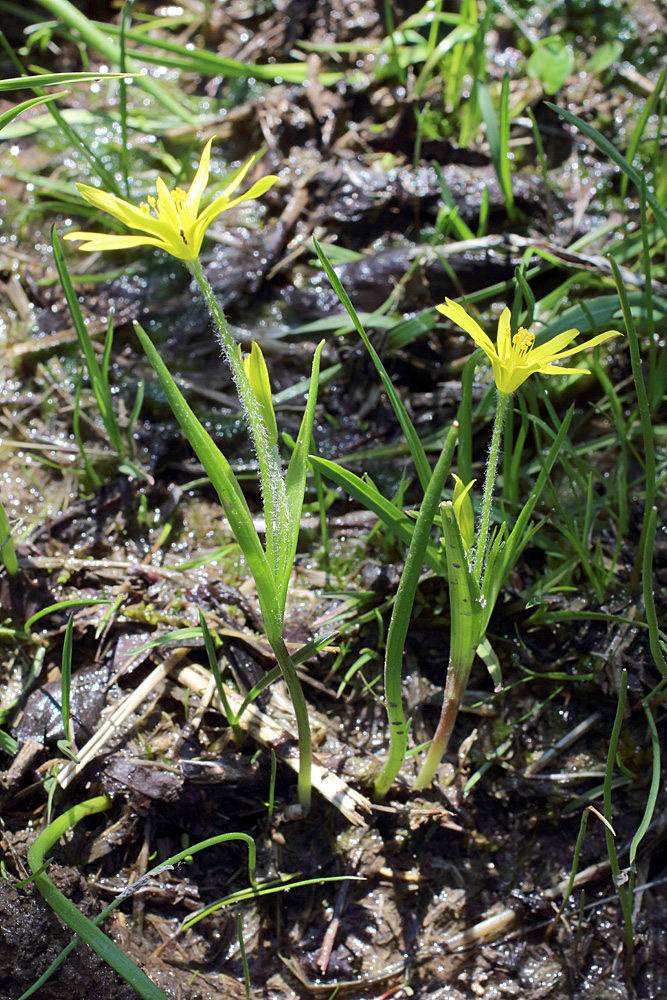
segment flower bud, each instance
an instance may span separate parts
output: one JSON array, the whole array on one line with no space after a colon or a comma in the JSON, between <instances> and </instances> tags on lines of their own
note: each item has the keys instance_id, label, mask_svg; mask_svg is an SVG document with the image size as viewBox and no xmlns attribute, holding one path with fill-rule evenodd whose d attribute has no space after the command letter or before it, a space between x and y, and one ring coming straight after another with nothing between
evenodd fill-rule
<instances>
[{"instance_id":1,"label":"flower bud","mask_svg":"<svg viewBox=\"0 0 667 1000\"><path fill-rule=\"evenodd\" d=\"M475 541L475 531L473 506L469 493L476 480L472 480L466 487L463 481L454 473L455 485L453 496L453 507L465 549L469 551L473 546Z\"/></svg>"},{"instance_id":2,"label":"flower bud","mask_svg":"<svg viewBox=\"0 0 667 1000\"><path fill-rule=\"evenodd\" d=\"M276 446L278 439L278 434L276 420L273 406L271 389L268 371L261 349L257 343L253 341L250 353L243 356L243 363L253 393L259 405L265 427L271 447Z\"/></svg>"}]
</instances>

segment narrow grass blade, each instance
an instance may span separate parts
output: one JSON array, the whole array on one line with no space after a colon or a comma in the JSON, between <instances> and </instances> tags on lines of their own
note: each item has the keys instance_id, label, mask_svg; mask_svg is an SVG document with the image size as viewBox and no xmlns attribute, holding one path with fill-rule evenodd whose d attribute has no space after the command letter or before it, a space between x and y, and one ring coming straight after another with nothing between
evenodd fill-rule
<instances>
[{"instance_id":1,"label":"narrow grass blade","mask_svg":"<svg viewBox=\"0 0 667 1000\"><path fill-rule=\"evenodd\" d=\"M660 640L659 624L656 611L653 584L653 563L655 539L657 524L657 509L654 505L645 517L646 533L644 550L642 579L646 621L649 631L649 642L652 655L657 666L664 680L667 680L667 664Z\"/></svg>"},{"instance_id":2,"label":"narrow grass blade","mask_svg":"<svg viewBox=\"0 0 667 1000\"><path fill-rule=\"evenodd\" d=\"M18 563L17 559L11 531L11 526L4 507L0 500L0 556L10 577L15 577L18 572Z\"/></svg>"},{"instance_id":3,"label":"narrow grass blade","mask_svg":"<svg viewBox=\"0 0 667 1000\"><path fill-rule=\"evenodd\" d=\"M135 891L148 881L165 871L173 868L182 861L187 860L193 855L217 844L240 840L246 843L248 850L248 863L249 879L253 892L259 888L256 878L256 848L254 840L246 833L229 833L216 836L190 846L186 849L158 864L116 897L92 922L96 927ZM46 971L18 1000L27 1000L45 983L82 939L78 935L62 951ZM84 807L89 803L82 803L78 808ZM98 800L89 800L94 803ZM43 852L49 849L48 845Z\"/></svg>"},{"instance_id":4,"label":"narrow grass blade","mask_svg":"<svg viewBox=\"0 0 667 1000\"><path fill-rule=\"evenodd\" d=\"M474 572L469 563L452 503L448 501L441 505L443 533L448 570L451 623L450 628L450 651L441 714L431 746L413 787L416 791L429 787L448 745L468 681L476 650L483 636L489 615L485 611L480 599L480 591Z\"/></svg>"},{"instance_id":5,"label":"narrow grass blade","mask_svg":"<svg viewBox=\"0 0 667 1000\"><path fill-rule=\"evenodd\" d=\"M406 640L416 593L434 520L439 506L445 481L450 472L459 426L455 421L448 433L445 443L424 496L415 526L397 591L387 638L385 657L385 699L389 726L390 746L388 758L374 784L374 793L380 799L384 797L391 787L404 761L407 748L407 729L402 703L402 669Z\"/></svg>"},{"instance_id":6,"label":"narrow grass blade","mask_svg":"<svg viewBox=\"0 0 667 1000\"><path fill-rule=\"evenodd\" d=\"M636 394L644 448L645 488L645 505L643 525L637 551L637 555L630 582L632 590L637 590L648 528L648 515L655 502L656 492L656 470L653 426L645 381L641 363L641 356L639 340L633 314L619 268L614 258L610 256L609 260L613 271L628 336L631 364ZM646 189L646 197L650 194Z\"/></svg>"},{"instance_id":7,"label":"narrow grass blade","mask_svg":"<svg viewBox=\"0 0 667 1000\"><path fill-rule=\"evenodd\" d=\"M652 767L651 782L645 810L642 820L631 842L628 861L630 867L634 866L637 850L650 825L654 812L660 787L660 779L661 771L660 756L661 750L659 736L655 720L649 705L643 705L651 738L652 754Z\"/></svg>"},{"instance_id":8,"label":"narrow grass blade","mask_svg":"<svg viewBox=\"0 0 667 1000\"><path fill-rule=\"evenodd\" d=\"M640 191L642 184L642 177L627 161L616 147L598 131L592 126L574 114L549 102L544 102L548 107L578 129L598 147L612 162L616 164ZM651 208L666 237L667 235L667 212L660 203L653 193L647 190L646 196Z\"/></svg>"},{"instance_id":9,"label":"narrow grass blade","mask_svg":"<svg viewBox=\"0 0 667 1000\"><path fill-rule=\"evenodd\" d=\"M67 608L76 607L85 607L100 604L111 604L112 600L101 598L92 598L88 599L70 599L61 601L40 610L27 619L24 628L27 635L35 623L50 614L60 612Z\"/></svg>"},{"instance_id":10,"label":"narrow grass blade","mask_svg":"<svg viewBox=\"0 0 667 1000\"><path fill-rule=\"evenodd\" d=\"M70 91L64 91L57 94L42 96L25 101L6 112L0 115L0 130L22 113L37 105L59 99L67 95ZM25 88L26 84L23 83L21 88Z\"/></svg>"},{"instance_id":11,"label":"narrow grass blade","mask_svg":"<svg viewBox=\"0 0 667 1000\"><path fill-rule=\"evenodd\" d=\"M77 294L74 289L68 270L64 254L54 226L51 233L56 267L68 305L81 350L83 354L91 383L110 444L121 458L124 457L125 451L123 438L114 413L113 402L108 383L97 360L95 349L82 316Z\"/></svg>"},{"instance_id":12,"label":"narrow grass blade","mask_svg":"<svg viewBox=\"0 0 667 1000\"><path fill-rule=\"evenodd\" d=\"M362 479L350 471L326 459L311 455L310 460L313 466L344 489L368 509L377 515L398 538L406 544L410 543L414 529L414 521L383 496L373 484ZM436 546L431 542L427 547L424 559L427 565L437 574L442 574L443 568Z\"/></svg>"},{"instance_id":13,"label":"narrow grass blade","mask_svg":"<svg viewBox=\"0 0 667 1000\"><path fill-rule=\"evenodd\" d=\"M146 1000L166 1000L166 996L124 952L94 924L86 917L52 884L44 870L44 858L46 853L70 827L86 816L96 814L111 807L111 799L104 795L80 804L69 809L48 826L35 840L28 851L28 863L33 874L35 884L46 901L63 921Z\"/></svg>"},{"instance_id":14,"label":"narrow grass blade","mask_svg":"<svg viewBox=\"0 0 667 1000\"><path fill-rule=\"evenodd\" d=\"M78 72L80 73L58 73L38 74L27 77L21 76L14 78L0 80L0 92L24 89L28 86L41 86L64 85L95 81L102 79L107 80L122 79L124 74L120 73ZM60 98L64 94L48 95L49 100Z\"/></svg>"},{"instance_id":15,"label":"narrow grass blade","mask_svg":"<svg viewBox=\"0 0 667 1000\"><path fill-rule=\"evenodd\" d=\"M228 519L253 575L266 624L282 620L272 573L253 522L253 518L237 481L225 457L196 417L178 388L158 352L141 326L135 322L136 333L154 369L173 412L204 468L219 497Z\"/></svg>"},{"instance_id":16,"label":"narrow grass blade","mask_svg":"<svg viewBox=\"0 0 667 1000\"><path fill-rule=\"evenodd\" d=\"M61 709L65 736L66 740L70 740L71 736L70 725L71 721L70 714L70 698L72 663L73 629L73 615L70 615L64 634L62 655L61 662L61 696L62 700Z\"/></svg>"},{"instance_id":17,"label":"narrow grass blade","mask_svg":"<svg viewBox=\"0 0 667 1000\"><path fill-rule=\"evenodd\" d=\"M611 802L612 782L614 769L627 698L628 671L623 668L618 695L618 704L609 744L606 764L603 796L604 804L604 818L609 826L605 826L605 836L612 877L618 894L624 921L624 942L626 954L626 960L631 956L633 948L632 911L630 895L627 887L622 884L621 874L613 835L609 827L612 821L612 806Z\"/></svg>"},{"instance_id":18,"label":"narrow grass blade","mask_svg":"<svg viewBox=\"0 0 667 1000\"><path fill-rule=\"evenodd\" d=\"M281 539L282 575L276 582L280 606L284 608L297 545L306 486L306 479L308 464L308 455L317 398L317 390L319 375L320 357L324 342L318 345L313 358L310 385L307 403L296 443L293 450L285 478L285 486L288 514L286 538Z\"/></svg>"},{"instance_id":19,"label":"narrow grass blade","mask_svg":"<svg viewBox=\"0 0 667 1000\"><path fill-rule=\"evenodd\" d=\"M350 300L332 266L323 248L315 238L313 244L324 269L337 295L353 321L354 325L371 357L381 379L407 442L423 490L426 491L431 477L430 467L422 444L411 420L379 356L373 347Z\"/></svg>"},{"instance_id":20,"label":"narrow grass blade","mask_svg":"<svg viewBox=\"0 0 667 1000\"><path fill-rule=\"evenodd\" d=\"M667 65L662 70L652 92L648 97L638 118L629 141L625 158L627 163L631 168L647 123L657 104L667 79ZM620 194L621 199L626 198L629 175L625 172L621 179Z\"/></svg>"},{"instance_id":21,"label":"narrow grass blade","mask_svg":"<svg viewBox=\"0 0 667 1000\"><path fill-rule=\"evenodd\" d=\"M77 32L88 47L98 52L114 65L120 65L121 59L120 48L106 33L68 0L37 0L38 4L46 9L54 16L61 19L68 28ZM152 77L142 72L133 60L127 59L128 70L135 71L134 81L153 97L165 108L190 125L197 127L197 117L184 108L182 101L173 96L172 92Z\"/></svg>"}]
</instances>

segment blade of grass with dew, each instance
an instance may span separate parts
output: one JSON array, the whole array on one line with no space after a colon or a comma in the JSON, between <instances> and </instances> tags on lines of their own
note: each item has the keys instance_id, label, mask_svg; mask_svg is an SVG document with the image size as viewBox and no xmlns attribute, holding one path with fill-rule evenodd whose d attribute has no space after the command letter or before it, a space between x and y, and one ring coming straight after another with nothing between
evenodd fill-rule
<instances>
[{"instance_id":1,"label":"blade of grass with dew","mask_svg":"<svg viewBox=\"0 0 667 1000\"><path fill-rule=\"evenodd\" d=\"M154 36L149 39L140 31L127 29L125 33L126 40L138 42L140 46L150 45L151 49L159 50L157 54L142 47L129 50L140 60L166 67L209 76L223 76L234 79L251 79L273 82L281 81L294 84L303 84L308 78L308 66L304 61L296 61L288 63L244 63L201 48L191 49L184 45ZM318 80L323 87L333 86L345 76L340 72L319 73ZM104 24L104 30L114 38L120 36L120 27L110 24Z\"/></svg>"},{"instance_id":2,"label":"blade of grass with dew","mask_svg":"<svg viewBox=\"0 0 667 1000\"><path fill-rule=\"evenodd\" d=\"M89 376L104 425L111 445L121 459L125 457L125 448L122 433L116 419L113 407L113 399L97 359L92 341L83 319L77 295L73 287L61 245L54 227L51 232L55 264L70 312L81 350L84 356Z\"/></svg>"},{"instance_id":3,"label":"blade of grass with dew","mask_svg":"<svg viewBox=\"0 0 667 1000\"><path fill-rule=\"evenodd\" d=\"M22 76L14 78L0 80L0 92L25 89L27 81L32 86L57 86L73 84L84 82L93 82L101 79L108 80L117 80L123 77L122 73L77 72L73 73L60 73L36 74L26 78ZM48 99L55 99L63 95L48 95Z\"/></svg>"},{"instance_id":4,"label":"blade of grass with dew","mask_svg":"<svg viewBox=\"0 0 667 1000\"><path fill-rule=\"evenodd\" d=\"M0 556L10 578L16 577L19 568L9 520L2 502L0 500Z\"/></svg>"},{"instance_id":5,"label":"blade of grass with dew","mask_svg":"<svg viewBox=\"0 0 667 1000\"><path fill-rule=\"evenodd\" d=\"M514 201L511 178L511 166L512 156L509 146L510 129L509 86L509 74L505 73L502 80L500 98L499 131L500 147L499 166L500 170L499 179L505 198L508 217L512 220L518 217L518 213Z\"/></svg>"},{"instance_id":6,"label":"blade of grass with dew","mask_svg":"<svg viewBox=\"0 0 667 1000\"><path fill-rule=\"evenodd\" d=\"M379 356L373 347L347 294L329 261L322 245L313 237L315 249L325 271L337 295L350 316L379 374L404 435L409 446L411 455L423 490L427 489L431 474L430 466L420 439L408 414Z\"/></svg>"},{"instance_id":7,"label":"blade of grass with dew","mask_svg":"<svg viewBox=\"0 0 667 1000\"><path fill-rule=\"evenodd\" d=\"M385 685L385 705L389 723L390 748L387 759L374 784L374 795L380 799L385 797L398 774L405 758L407 747L407 729L402 703L402 669L406 640L416 593L434 521L441 499L445 481L449 474L459 428L458 422L454 422L448 433L441 453L424 494L396 594L386 645L384 673Z\"/></svg>"},{"instance_id":8,"label":"blade of grass with dew","mask_svg":"<svg viewBox=\"0 0 667 1000\"><path fill-rule=\"evenodd\" d=\"M625 159L631 168L647 123L654 111L667 80L667 66L665 66L656 82L652 92L648 97L641 112L638 117L627 147ZM621 180L620 197L623 201L626 196L629 179L629 175L625 172Z\"/></svg>"},{"instance_id":9,"label":"blade of grass with dew","mask_svg":"<svg viewBox=\"0 0 667 1000\"><path fill-rule=\"evenodd\" d=\"M30 86L39 96L47 106L47 111L73 147L88 163L101 180L106 188L117 195L122 193L113 173L107 170L103 160L95 154L89 144L82 141L76 131L71 127L66 118L55 105L51 104L49 99L42 87L35 84L29 74L25 73L26 85ZM2 34L0 34L0 43L17 70L21 72L22 64Z\"/></svg>"},{"instance_id":10,"label":"blade of grass with dew","mask_svg":"<svg viewBox=\"0 0 667 1000\"><path fill-rule=\"evenodd\" d=\"M623 668L618 695L618 703L608 749L603 794L605 820L610 824L612 819L612 807L611 803L612 781L618 746L626 706L628 677L627 670ZM606 843L612 876L619 899L624 921L624 937L625 957L627 962L632 954L634 941L633 937L631 900L627 889L623 886L614 839L610 829L606 827L605 832Z\"/></svg>"},{"instance_id":11,"label":"blade of grass with dew","mask_svg":"<svg viewBox=\"0 0 667 1000\"><path fill-rule=\"evenodd\" d=\"M498 121L489 90L485 83L477 82L480 109L485 123L492 161L505 202L508 219L513 220L519 216L514 201L511 180L509 153L509 79L506 73L503 79L500 97L500 115Z\"/></svg>"},{"instance_id":12,"label":"blade of grass with dew","mask_svg":"<svg viewBox=\"0 0 667 1000\"><path fill-rule=\"evenodd\" d=\"M8 124L21 114L35 106L65 97L70 91L64 91L57 94L39 97L25 101L0 115L0 131Z\"/></svg>"},{"instance_id":13,"label":"blade of grass with dew","mask_svg":"<svg viewBox=\"0 0 667 1000\"><path fill-rule=\"evenodd\" d=\"M122 892L92 921L97 926L126 899L143 884L166 870L173 869L179 863L190 859L192 855L221 843L226 843L239 840L247 844L248 850L248 870L251 887L259 889L259 884L256 879L256 847L253 838L244 833L227 833L210 838L193 845L161 862ZM27 1000L45 983L82 939L78 936L67 945L41 977L18 999Z\"/></svg>"},{"instance_id":14,"label":"blade of grass with dew","mask_svg":"<svg viewBox=\"0 0 667 1000\"><path fill-rule=\"evenodd\" d=\"M549 102L545 102L546 106L579 130L597 146L625 174L640 192L642 185L642 177L626 160L617 148L595 128L572 113ZM666 237L667 235L667 212L652 192L647 189L646 196L648 202Z\"/></svg>"},{"instance_id":15,"label":"blade of grass with dew","mask_svg":"<svg viewBox=\"0 0 667 1000\"><path fill-rule=\"evenodd\" d=\"M610 263L613 271L628 336L631 364L644 446L644 466L646 478L644 518L636 558L631 577L630 585L632 590L637 590L648 528L648 515L655 502L656 490L656 475L653 425L641 361L640 345L632 311L624 284L616 261L610 256Z\"/></svg>"},{"instance_id":16,"label":"blade of grass with dew","mask_svg":"<svg viewBox=\"0 0 667 1000\"><path fill-rule=\"evenodd\" d=\"M107 26L103 30L90 20L68 0L35 0L38 4L48 10L51 14L60 19L72 30L76 31L86 45L91 49L98 52L115 65L120 65L121 57L120 48L111 40L106 32ZM197 118L171 92L158 81L142 72L134 60L127 60L128 69L135 74L134 80L161 105L191 126L197 127Z\"/></svg>"},{"instance_id":17,"label":"blade of grass with dew","mask_svg":"<svg viewBox=\"0 0 667 1000\"><path fill-rule=\"evenodd\" d=\"M459 24L440 41L427 58L414 84L413 91L414 97L419 100L423 95L424 91L432 79L437 73L437 68L442 59L456 46L464 43L476 35L477 30L476 26Z\"/></svg>"},{"instance_id":18,"label":"blade of grass with dew","mask_svg":"<svg viewBox=\"0 0 667 1000\"><path fill-rule=\"evenodd\" d=\"M387 499L374 485L332 461L311 455L310 460L313 466L338 485L380 518L387 527L405 544L410 544L414 529L414 520L410 518ZM426 547L425 562L435 573L441 574L443 569L437 546L432 542Z\"/></svg>"},{"instance_id":19,"label":"blade of grass with dew","mask_svg":"<svg viewBox=\"0 0 667 1000\"><path fill-rule=\"evenodd\" d=\"M121 133L120 142L120 169L124 184L126 198L130 198L129 171L129 162L127 108L127 85L125 79L122 79L119 85L119 102ZM119 53L119 67L123 74L126 70L126 32L131 22L135 4L135 0L126 0L122 8L120 18Z\"/></svg>"},{"instance_id":20,"label":"blade of grass with dew","mask_svg":"<svg viewBox=\"0 0 667 1000\"><path fill-rule=\"evenodd\" d=\"M88 599L69 599L63 600L40 610L27 619L24 626L25 632L29 634L30 630L37 621L53 613L61 612L67 608L76 607L86 607L101 604L111 604L112 600L104 598L90 598Z\"/></svg>"},{"instance_id":21,"label":"blade of grass with dew","mask_svg":"<svg viewBox=\"0 0 667 1000\"><path fill-rule=\"evenodd\" d=\"M104 795L79 804L66 811L39 834L29 849L27 858L36 886L48 904L62 920L128 983L137 991L144 1000L167 1000L164 994L135 963L53 885L44 870L44 856L68 829L83 818L110 809L112 802L108 796Z\"/></svg>"}]
</instances>

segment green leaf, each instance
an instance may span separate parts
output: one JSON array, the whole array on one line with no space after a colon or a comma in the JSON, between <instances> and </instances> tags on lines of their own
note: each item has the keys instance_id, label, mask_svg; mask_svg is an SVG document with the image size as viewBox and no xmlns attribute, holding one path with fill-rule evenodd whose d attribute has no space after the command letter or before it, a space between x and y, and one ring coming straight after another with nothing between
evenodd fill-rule
<instances>
[{"instance_id":1,"label":"green leaf","mask_svg":"<svg viewBox=\"0 0 667 1000\"><path fill-rule=\"evenodd\" d=\"M218 494L220 501L254 578L261 607L266 623L271 622L280 627L281 618L280 607L274 579L254 524L252 516L239 485L225 457L196 417L178 388L158 352L141 326L135 322L135 331L155 371L174 414Z\"/></svg>"},{"instance_id":2,"label":"green leaf","mask_svg":"<svg viewBox=\"0 0 667 1000\"><path fill-rule=\"evenodd\" d=\"M284 609L288 587L296 551L304 501L307 470L308 455L317 398L320 357L324 340L317 347L313 358L308 398L297 440L289 464L285 478L285 486L288 511L287 538L280 538L282 553L282 577L276 581L280 606Z\"/></svg>"},{"instance_id":3,"label":"green leaf","mask_svg":"<svg viewBox=\"0 0 667 1000\"><path fill-rule=\"evenodd\" d=\"M83 354L91 383L108 437L111 445L121 458L125 458L125 447L123 437L115 417L112 397L106 380L99 365L91 338L82 316L77 295L75 291L68 271L64 254L54 226L51 231L55 264L68 305L81 350Z\"/></svg>"},{"instance_id":4,"label":"green leaf","mask_svg":"<svg viewBox=\"0 0 667 1000\"><path fill-rule=\"evenodd\" d=\"M125 76L129 76L133 74L77 72L73 73L54 73L5 79L0 81L0 92L11 90L22 90L28 87L60 85L65 85L83 82L95 81L100 79L109 80L121 79ZM56 99L63 94L49 95L48 100ZM45 99L41 98L34 103L39 103Z\"/></svg>"},{"instance_id":5,"label":"green leaf","mask_svg":"<svg viewBox=\"0 0 667 1000\"><path fill-rule=\"evenodd\" d=\"M600 73L608 68L621 57L624 47L623 42L619 39L613 39L615 40L604 43L597 48L588 62L588 70L592 73Z\"/></svg>"},{"instance_id":6,"label":"green leaf","mask_svg":"<svg viewBox=\"0 0 667 1000\"><path fill-rule=\"evenodd\" d=\"M26 101L20 104L0 115L0 130L22 113L37 105L58 99L67 95L69 91L64 91L57 94L34 98ZM26 84L22 82L21 87L25 88Z\"/></svg>"},{"instance_id":7,"label":"green leaf","mask_svg":"<svg viewBox=\"0 0 667 1000\"><path fill-rule=\"evenodd\" d=\"M409 546L414 530L415 522L383 496L374 485L335 463L311 454L309 460L313 466L340 486L372 512L376 514L401 541ZM444 575L444 568L438 547L431 540L427 545L424 562L438 575Z\"/></svg>"},{"instance_id":8,"label":"green leaf","mask_svg":"<svg viewBox=\"0 0 667 1000\"><path fill-rule=\"evenodd\" d=\"M616 164L641 192L642 186L642 177L626 160L617 148L597 130L592 126L574 114L549 102L545 102L547 106L588 137L611 161ZM667 236L667 212L652 192L646 189L646 198L665 235Z\"/></svg>"},{"instance_id":9,"label":"green leaf","mask_svg":"<svg viewBox=\"0 0 667 1000\"><path fill-rule=\"evenodd\" d=\"M470 567L452 502L447 500L441 505L442 521L448 570L451 620L450 653L450 670L469 671L473 661L475 652L482 639L488 620L481 598L480 589L475 579L474 572ZM464 690L467 681L467 676L464 683L459 677L460 685Z\"/></svg>"},{"instance_id":10,"label":"green leaf","mask_svg":"<svg viewBox=\"0 0 667 1000\"><path fill-rule=\"evenodd\" d=\"M542 42L529 58L527 65L527 71L530 78L539 80L547 94L553 95L560 89L574 70L575 63L572 48L561 40L559 36L551 36L550 38Z\"/></svg>"},{"instance_id":11,"label":"green leaf","mask_svg":"<svg viewBox=\"0 0 667 1000\"><path fill-rule=\"evenodd\" d=\"M60 838L67 830L85 816L95 814L110 808L111 800L104 795L72 807L40 833L28 851L28 863L33 874L35 884L46 901L65 923L146 1000L166 1000L166 996L122 950L82 913L53 885L44 870L44 855Z\"/></svg>"},{"instance_id":12,"label":"green leaf","mask_svg":"<svg viewBox=\"0 0 667 1000\"><path fill-rule=\"evenodd\" d=\"M371 357L381 379L407 442L423 491L427 489L431 476L431 472L424 448L404 405L401 400L379 356L373 347L350 300L319 242L314 237L313 244L324 269L335 291L351 318Z\"/></svg>"}]
</instances>

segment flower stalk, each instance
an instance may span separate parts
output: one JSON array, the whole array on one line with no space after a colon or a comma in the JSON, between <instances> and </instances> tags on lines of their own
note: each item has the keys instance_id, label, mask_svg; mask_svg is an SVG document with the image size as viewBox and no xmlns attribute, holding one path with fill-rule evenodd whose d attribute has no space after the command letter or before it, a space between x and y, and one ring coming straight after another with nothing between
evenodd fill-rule
<instances>
[{"instance_id":1,"label":"flower stalk","mask_svg":"<svg viewBox=\"0 0 667 1000\"><path fill-rule=\"evenodd\" d=\"M277 441L270 441L264 414L264 407L254 392L238 344L233 337L223 311L198 259L187 262L188 268L201 291L214 324L218 341L233 378L246 418L257 456L266 526L266 550L269 563L275 571L279 569L276 561L280 550L277 540L284 532L287 513L285 487ZM260 349L254 344L255 352Z\"/></svg>"},{"instance_id":2,"label":"flower stalk","mask_svg":"<svg viewBox=\"0 0 667 1000\"><path fill-rule=\"evenodd\" d=\"M265 546L260 540L251 514L237 480L225 458L188 405L145 331L136 323L135 328L174 413L215 488L253 576L268 638L290 693L297 723L300 756L298 790L301 807L308 812L311 800L312 746L307 706L298 675L283 636L285 604L296 547L305 492L308 447L312 431L319 374L320 345L314 354L307 405L286 474L282 468L268 372L259 346L255 343L245 359L198 258L207 227L220 213L242 201L262 195L277 179L271 175L260 179L244 194L231 198L254 162L254 156L208 206L201 210L201 201L208 182L211 140L206 145L190 189L169 191L161 178L157 179L157 194L138 206L88 185L77 185L82 198L140 233L126 236L83 232L68 233L65 239L84 240L81 250L91 251L120 249L145 245L159 248L184 262L202 293L214 325L221 350L230 369L241 402L256 453L265 519Z\"/></svg>"},{"instance_id":3,"label":"flower stalk","mask_svg":"<svg viewBox=\"0 0 667 1000\"><path fill-rule=\"evenodd\" d=\"M491 517L492 500L505 418L511 395L497 391L497 404L488 456L484 483L481 516L478 531L474 567L475 578L478 584L481 580L488 541Z\"/></svg>"},{"instance_id":4,"label":"flower stalk","mask_svg":"<svg viewBox=\"0 0 667 1000\"><path fill-rule=\"evenodd\" d=\"M548 343L535 348L535 336L522 327L512 337L510 311L506 307L501 315L495 344L461 305L448 300L437 309L469 334L490 360L497 391L497 403L484 482L481 514L477 530L474 564L469 563L472 546L469 534L469 516L464 506L471 485L457 480L453 501L441 505L443 536L447 562L450 603L450 652L441 714L428 754L413 787L418 790L428 787L433 780L449 742L468 681L477 648L484 638L499 592L520 551L534 529L528 521L560 448L571 414L563 422L536 483L511 533L503 523L489 547L493 495L504 424L512 394L533 374L585 374L588 370L564 368L553 363L620 334L616 331L605 332L576 347L564 350L579 332L572 329L556 336Z\"/></svg>"}]
</instances>

